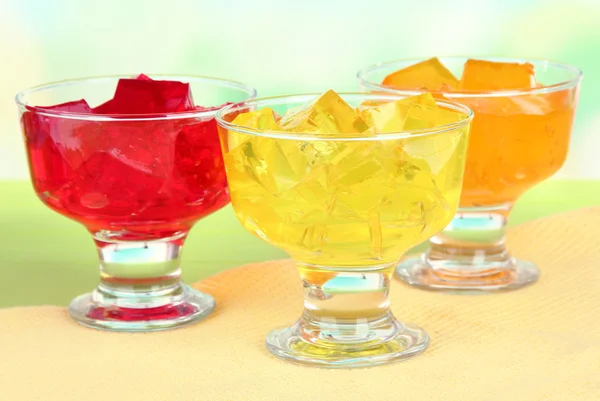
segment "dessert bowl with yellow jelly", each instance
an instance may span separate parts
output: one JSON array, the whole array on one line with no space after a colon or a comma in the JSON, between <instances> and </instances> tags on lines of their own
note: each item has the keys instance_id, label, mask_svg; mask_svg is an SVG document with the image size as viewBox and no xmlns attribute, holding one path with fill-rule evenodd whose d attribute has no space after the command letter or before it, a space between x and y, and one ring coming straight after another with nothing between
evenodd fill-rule
<instances>
[{"instance_id":1,"label":"dessert bowl with yellow jelly","mask_svg":"<svg viewBox=\"0 0 600 401\"><path fill-rule=\"evenodd\" d=\"M394 362L424 351L429 341L426 333L418 327L399 322L392 314L388 297L390 281L395 266L404 252L440 231L449 223L457 208L462 184L471 111L464 106L435 100L430 94L413 97L369 94L339 94L329 91L321 95L310 94L259 99L225 107L218 114L217 119L233 207L240 222L251 233L284 250L292 257L303 281L305 309L300 319L291 327L270 332L266 340L267 349L279 358L302 364L326 367L362 367Z\"/></svg>"},{"instance_id":2,"label":"dessert bowl with yellow jelly","mask_svg":"<svg viewBox=\"0 0 600 401\"><path fill-rule=\"evenodd\" d=\"M461 57L404 60L377 64L358 72L360 87L368 92L412 95L430 92L435 98L455 101L473 109L474 115L469 141L464 181L459 211L448 227L429 241L430 249L421 256L407 258L398 267L397 276L408 283L426 289L460 291L458 292L510 290L535 282L540 274L535 263L514 258L505 247L505 227L509 214L518 198L533 186L554 174L563 164L566 158L582 74L576 67L545 61L501 59L469 59Z\"/></svg>"}]
</instances>

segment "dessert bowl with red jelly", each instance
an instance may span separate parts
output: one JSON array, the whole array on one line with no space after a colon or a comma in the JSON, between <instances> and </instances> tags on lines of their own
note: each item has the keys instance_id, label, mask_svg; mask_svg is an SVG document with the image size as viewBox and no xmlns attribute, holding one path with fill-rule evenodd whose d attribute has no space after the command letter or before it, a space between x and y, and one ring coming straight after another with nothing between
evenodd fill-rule
<instances>
[{"instance_id":1,"label":"dessert bowl with red jelly","mask_svg":"<svg viewBox=\"0 0 600 401\"><path fill-rule=\"evenodd\" d=\"M257 96L255 89L233 81L200 76L115 76L78 79L43 85L23 91L16 96L33 186L38 197L53 210L84 225L95 241L100 261L100 281L96 290L73 299L68 310L77 322L90 327L120 331L148 331L174 328L200 320L214 310L214 299L183 284L180 279L182 249L189 231L198 220L229 204L229 195L215 119L216 112L224 104L244 102Z\"/></svg>"}]
</instances>

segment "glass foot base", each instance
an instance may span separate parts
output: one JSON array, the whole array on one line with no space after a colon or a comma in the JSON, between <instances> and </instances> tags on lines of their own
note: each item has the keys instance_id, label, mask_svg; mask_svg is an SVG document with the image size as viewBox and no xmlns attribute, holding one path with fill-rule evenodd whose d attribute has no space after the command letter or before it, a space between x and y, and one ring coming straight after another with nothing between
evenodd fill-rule
<instances>
[{"instance_id":1,"label":"glass foot base","mask_svg":"<svg viewBox=\"0 0 600 401\"><path fill-rule=\"evenodd\" d=\"M185 285L180 285L177 291L170 291L166 296L155 295L151 297L141 295L136 296L116 298L110 297L98 290L75 298L69 306L69 311L72 318L82 325L93 328L113 331L132 332L143 332L164 330L176 328L196 322L208 316L215 309L215 299L211 296L197 291Z\"/></svg>"},{"instance_id":2,"label":"glass foot base","mask_svg":"<svg viewBox=\"0 0 600 401\"><path fill-rule=\"evenodd\" d=\"M456 292L486 292L514 290L535 282L539 276L539 271L536 265L531 262L515 259L510 268L502 270L486 272L482 274L475 274L466 269L463 275L459 269L452 270L434 269L426 263L419 257L412 257L401 261L396 269L396 276L401 280L409 284L423 289Z\"/></svg>"},{"instance_id":3,"label":"glass foot base","mask_svg":"<svg viewBox=\"0 0 600 401\"><path fill-rule=\"evenodd\" d=\"M366 346L359 344L353 346L337 344L327 347L314 345L302 339L298 324L286 329L275 330L269 333L266 339L266 347L274 356L289 362L303 365L326 368L361 368L398 362L405 359L423 352L429 344L429 336L425 331L417 327L396 322L397 332L383 344Z\"/></svg>"}]
</instances>

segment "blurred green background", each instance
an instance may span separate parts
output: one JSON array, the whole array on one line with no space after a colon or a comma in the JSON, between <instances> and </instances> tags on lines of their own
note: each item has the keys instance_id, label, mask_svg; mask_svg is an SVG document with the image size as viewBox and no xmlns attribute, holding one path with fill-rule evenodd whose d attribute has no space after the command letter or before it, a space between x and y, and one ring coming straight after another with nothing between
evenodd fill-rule
<instances>
[{"instance_id":1,"label":"blurred green background","mask_svg":"<svg viewBox=\"0 0 600 401\"><path fill-rule=\"evenodd\" d=\"M0 306L47 304L65 305L72 297L94 287L98 279L97 261L92 241L82 227L42 206L31 190L13 96L20 90L41 83L83 76L128 73L170 73L210 75L239 80L255 86L261 96L300 92L317 92L332 88L339 91L357 91L356 72L371 63L399 58L456 55L544 58L575 64L585 73L568 162L554 179L531 190L519 201L511 218L510 225L564 210L600 204L600 180L600 162L600 107L597 98L600 93L600 28L600 0L419 0L378 0L367 2L352 0L230 0L226 1L180 0L159 1L153 0L0 0L0 181L0 268ZM200 222L191 233L184 256L184 279L189 283L221 270L254 261L283 257L283 253L245 232L228 207Z\"/></svg>"},{"instance_id":2,"label":"blurred green background","mask_svg":"<svg viewBox=\"0 0 600 401\"><path fill-rule=\"evenodd\" d=\"M0 178L27 178L27 171L13 100L14 93L26 87L50 81L93 75L123 73L173 73L209 75L235 79L254 85L261 95L327 90L357 90L355 74L360 68L375 62L400 58L439 55L489 55L544 58L572 63L583 69L585 74L569 160L557 177L568 178L600 178L600 112L597 97L600 93L600 29L600 0L594 0L436 0L378 0L367 2L352 0L305 0L301 1L247 0L210 1L198 0L113 0L93 1L71 0L0 0Z\"/></svg>"}]
</instances>

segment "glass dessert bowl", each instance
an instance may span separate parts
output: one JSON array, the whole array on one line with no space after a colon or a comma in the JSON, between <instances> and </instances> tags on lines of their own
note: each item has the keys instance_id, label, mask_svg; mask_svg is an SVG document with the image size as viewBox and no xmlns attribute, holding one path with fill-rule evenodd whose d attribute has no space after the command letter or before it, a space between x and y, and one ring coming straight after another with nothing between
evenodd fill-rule
<instances>
[{"instance_id":1,"label":"glass dessert bowl","mask_svg":"<svg viewBox=\"0 0 600 401\"><path fill-rule=\"evenodd\" d=\"M303 281L305 310L297 323L291 327L272 331L266 338L267 349L278 358L301 364L326 367L362 367L394 362L422 352L428 345L428 336L422 329L398 321L392 314L388 297L391 275L401 255L413 246L435 234L447 225L458 206L471 112L465 107L424 97L409 99L398 95L340 94L330 91L319 97L314 94L259 99L223 108L217 115L232 203L237 217L246 229L267 242L284 250L292 257Z\"/></svg>"},{"instance_id":2,"label":"glass dessert bowl","mask_svg":"<svg viewBox=\"0 0 600 401\"><path fill-rule=\"evenodd\" d=\"M563 164L566 158L582 74L576 67L542 60L487 59L477 60L460 57L422 60L404 60L381 63L368 67L358 73L360 87L368 92L403 94L431 93L437 99L446 99L463 104L473 110L474 116L469 141L465 175L458 213L442 233L431 238L429 250L419 257L409 257L398 266L397 276L408 283L425 289L459 291L491 291L516 289L536 281L539 275L538 267L532 262L514 258L507 249L505 243L505 228L510 211L519 197L533 186L554 174Z\"/></svg>"},{"instance_id":3,"label":"glass dessert bowl","mask_svg":"<svg viewBox=\"0 0 600 401\"><path fill-rule=\"evenodd\" d=\"M96 244L100 261L100 281L96 290L73 299L69 308L71 316L79 323L96 328L121 331L149 331L178 327L205 317L213 310L215 303L212 297L192 289L181 282L181 253L188 232L197 221L228 204L229 195L214 115L222 103L243 101L255 97L255 90L239 83L215 78L186 76L139 76L135 79L115 76L71 80L39 86L19 93L16 98L34 190L43 203L55 211L85 226Z\"/></svg>"}]
</instances>

